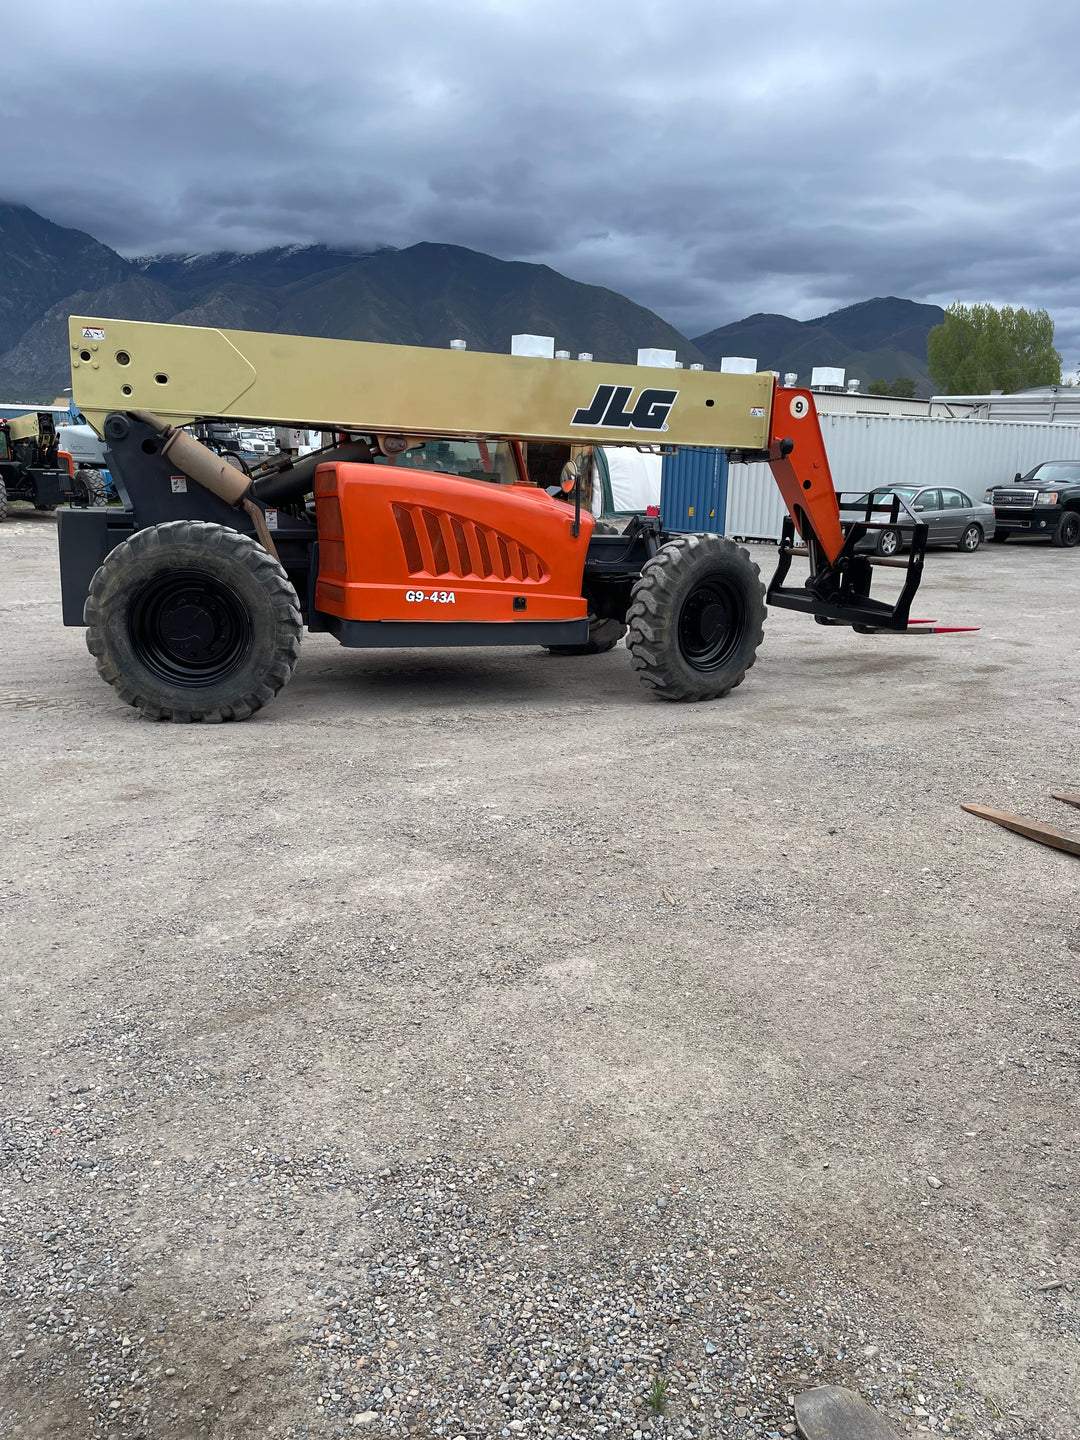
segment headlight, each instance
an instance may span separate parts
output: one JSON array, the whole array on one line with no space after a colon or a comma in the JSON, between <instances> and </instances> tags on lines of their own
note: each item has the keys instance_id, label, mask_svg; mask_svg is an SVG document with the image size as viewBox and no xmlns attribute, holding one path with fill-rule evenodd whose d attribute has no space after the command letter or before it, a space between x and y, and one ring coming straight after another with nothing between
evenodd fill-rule
<instances>
[{"instance_id":1,"label":"headlight","mask_svg":"<svg viewBox=\"0 0 1080 1440\"><path fill-rule=\"evenodd\" d=\"M1035 506L1044 505L1055 505L1058 501L1058 492L1044 492L1037 494L1035 501Z\"/></svg>"},{"instance_id":2,"label":"headlight","mask_svg":"<svg viewBox=\"0 0 1080 1440\"><path fill-rule=\"evenodd\" d=\"M993 504L994 496L994 492L992 489L986 491L984 495L984 503Z\"/></svg>"}]
</instances>

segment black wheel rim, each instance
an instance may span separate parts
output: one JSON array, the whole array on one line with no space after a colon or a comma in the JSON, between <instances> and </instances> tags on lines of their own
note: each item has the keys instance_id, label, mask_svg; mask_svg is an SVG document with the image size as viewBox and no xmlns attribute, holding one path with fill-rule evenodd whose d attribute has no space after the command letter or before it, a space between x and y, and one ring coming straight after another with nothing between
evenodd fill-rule
<instances>
[{"instance_id":1,"label":"black wheel rim","mask_svg":"<svg viewBox=\"0 0 1080 1440\"><path fill-rule=\"evenodd\" d=\"M713 579L698 584L689 594L679 615L678 632L680 650L686 662L698 671L714 671L723 667L737 650L745 628L746 610L743 597L736 587L720 579Z\"/></svg>"},{"instance_id":2,"label":"black wheel rim","mask_svg":"<svg viewBox=\"0 0 1080 1440\"><path fill-rule=\"evenodd\" d=\"M134 597L129 609L129 633L136 655L153 674L172 684L194 689L210 686L236 670L249 653L252 639L250 618L243 602L232 589L200 571L175 570L151 581Z\"/></svg>"}]
</instances>

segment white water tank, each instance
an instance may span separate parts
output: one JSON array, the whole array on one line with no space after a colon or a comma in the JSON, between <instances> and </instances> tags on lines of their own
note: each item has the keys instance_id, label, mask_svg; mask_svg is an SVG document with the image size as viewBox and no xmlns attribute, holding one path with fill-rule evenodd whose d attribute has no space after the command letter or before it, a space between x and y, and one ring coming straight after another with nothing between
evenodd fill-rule
<instances>
[{"instance_id":1,"label":"white water tank","mask_svg":"<svg viewBox=\"0 0 1080 1440\"><path fill-rule=\"evenodd\" d=\"M654 348L639 348L637 352L637 365L661 368L676 368L677 351Z\"/></svg>"},{"instance_id":2,"label":"white water tank","mask_svg":"<svg viewBox=\"0 0 1080 1440\"><path fill-rule=\"evenodd\" d=\"M833 367L813 367L811 377L811 388L844 388L846 369Z\"/></svg>"},{"instance_id":3,"label":"white water tank","mask_svg":"<svg viewBox=\"0 0 1080 1440\"><path fill-rule=\"evenodd\" d=\"M511 336L511 355L553 359L555 354L555 342L554 337L525 334L519 334Z\"/></svg>"}]
</instances>

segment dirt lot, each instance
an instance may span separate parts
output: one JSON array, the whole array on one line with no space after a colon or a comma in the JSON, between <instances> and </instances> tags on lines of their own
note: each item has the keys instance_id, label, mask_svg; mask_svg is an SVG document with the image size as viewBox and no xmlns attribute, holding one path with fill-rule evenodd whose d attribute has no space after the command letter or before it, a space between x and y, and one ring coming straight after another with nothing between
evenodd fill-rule
<instances>
[{"instance_id":1,"label":"dirt lot","mask_svg":"<svg viewBox=\"0 0 1080 1440\"><path fill-rule=\"evenodd\" d=\"M539 651L361 653L312 636L290 687L248 724L191 729L144 722L97 679L79 631L60 627L54 517L17 513L0 531L3 1008L0 1017L0 1433L23 1437L443 1435L780 1436L791 1433L790 1395L824 1379L853 1386L906 1431L1073 1440L1080 1412L1077 1097L1078 862L960 812L969 798L1080 829L1050 789L1077 789L1080 553L1012 545L930 556L918 613L985 627L976 636L863 638L774 612L756 670L726 701L679 708L650 700L624 653L559 661Z\"/></svg>"}]
</instances>

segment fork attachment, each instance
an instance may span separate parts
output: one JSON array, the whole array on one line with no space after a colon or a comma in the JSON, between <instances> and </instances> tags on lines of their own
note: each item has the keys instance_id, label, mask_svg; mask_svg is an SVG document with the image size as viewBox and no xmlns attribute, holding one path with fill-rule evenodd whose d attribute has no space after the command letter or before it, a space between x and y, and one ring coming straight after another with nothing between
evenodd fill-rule
<instances>
[{"instance_id":1,"label":"fork attachment","mask_svg":"<svg viewBox=\"0 0 1080 1440\"><path fill-rule=\"evenodd\" d=\"M843 545L835 559L828 560L812 531L805 533L806 547L796 546L795 522L788 515L783 522L777 567L767 590L767 604L811 614L819 624L906 631L909 624L910 607L921 582L928 528L922 523L915 525L906 561L890 561L890 568L904 568L905 574L899 598L892 604L870 598L873 569L878 557L855 554L855 547L869 529L865 522L855 522L846 528ZM784 587L793 555L809 553L811 572L801 588Z\"/></svg>"},{"instance_id":2,"label":"fork attachment","mask_svg":"<svg viewBox=\"0 0 1080 1440\"><path fill-rule=\"evenodd\" d=\"M868 532L898 523L900 500L894 494L891 505L874 504L872 487L866 496L860 519L842 520L812 392L775 387L768 452L754 457L767 460L788 510L781 536L778 565L767 592L767 603L810 614L822 625L851 625L857 629L907 631L910 607L921 580L929 527L915 522L907 562L855 554L855 546ZM869 598L874 564L905 569L905 578L899 597L893 605ZM785 586L793 554L807 553L811 573L801 588ZM801 536L806 548L796 547L796 531ZM878 511L888 512L887 520L875 518Z\"/></svg>"}]
</instances>

